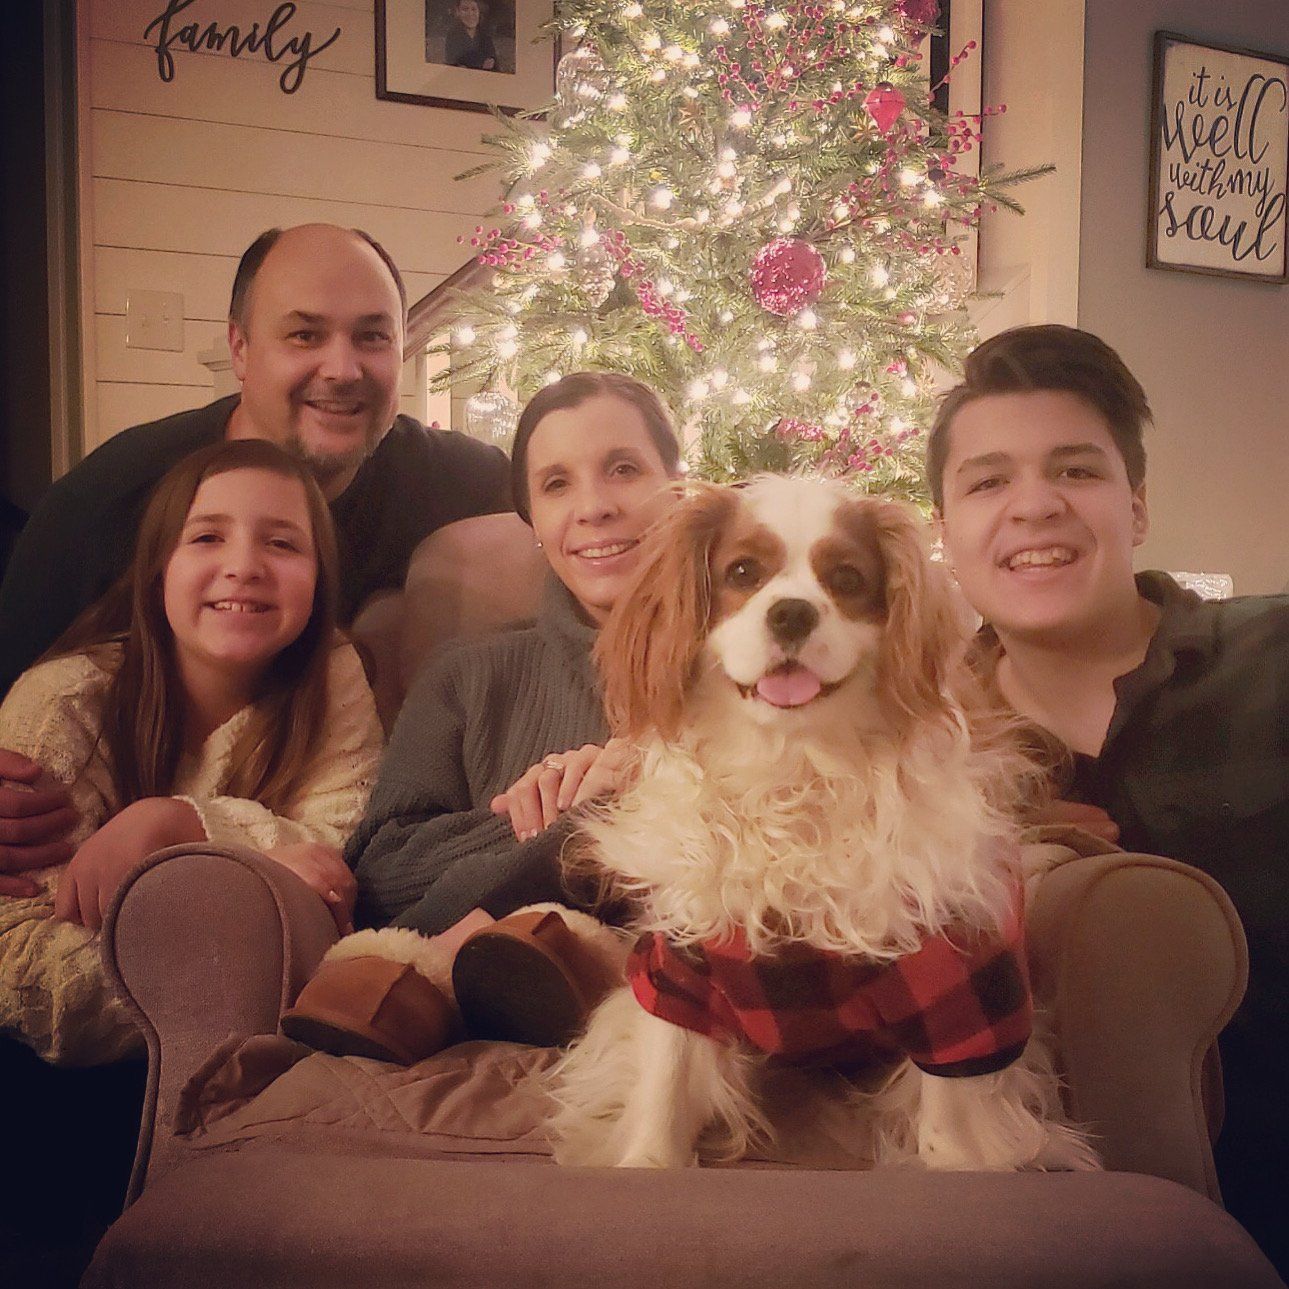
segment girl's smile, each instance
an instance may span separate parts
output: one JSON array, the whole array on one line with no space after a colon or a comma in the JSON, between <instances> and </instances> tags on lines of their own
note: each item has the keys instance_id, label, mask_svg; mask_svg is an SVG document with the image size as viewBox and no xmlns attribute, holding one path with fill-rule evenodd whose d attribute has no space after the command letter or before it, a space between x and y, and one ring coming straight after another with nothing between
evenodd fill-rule
<instances>
[{"instance_id":1,"label":"girl's smile","mask_svg":"<svg viewBox=\"0 0 1289 1289\"><path fill-rule=\"evenodd\" d=\"M242 469L216 474L201 483L163 577L163 600L181 674L187 676L196 669L208 675L223 675L240 685L262 673L276 655L299 636L312 612L317 569L310 518L301 482L266 470Z\"/></svg>"}]
</instances>

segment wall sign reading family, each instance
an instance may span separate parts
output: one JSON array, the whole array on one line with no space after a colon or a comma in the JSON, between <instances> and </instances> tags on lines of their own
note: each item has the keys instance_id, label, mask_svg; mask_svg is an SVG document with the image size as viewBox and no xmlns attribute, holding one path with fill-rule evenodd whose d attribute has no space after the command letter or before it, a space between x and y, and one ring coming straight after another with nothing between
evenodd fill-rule
<instances>
[{"instance_id":1,"label":"wall sign reading family","mask_svg":"<svg viewBox=\"0 0 1289 1289\"><path fill-rule=\"evenodd\" d=\"M158 73L163 82L172 82L175 76L174 47L191 52L226 52L235 59L246 54L259 55L276 64L287 58L278 79L283 93L291 94L299 89L309 62L333 44L342 35L339 26L329 36L318 42L316 33L294 27L289 31L298 7L289 1L277 5L262 23L257 20L248 26L183 15L197 0L167 0L165 7L144 29L143 39L151 42L156 54Z\"/></svg>"},{"instance_id":2,"label":"wall sign reading family","mask_svg":"<svg viewBox=\"0 0 1289 1289\"><path fill-rule=\"evenodd\" d=\"M553 0L376 0L376 90L377 98L485 112L490 104L508 113L540 108L554 94L555 41L542 38L542 26L553 17Z\"/></svg>"},{"instance_id":3,"label":"wall sign reading family","mask_svg":"<svg viewBox=\"0 0 1289 1289\"><path fill-rule=\"evenodd\" d=\"M1286 208L1286 180L1289 169L1289 58L1192 42L1171 32L1156 32L1155 49L1150 206L1147 263L1150 267L1243 277L1278 283L1289 283L1289 212Z\"/></svg>"}]
</instances>

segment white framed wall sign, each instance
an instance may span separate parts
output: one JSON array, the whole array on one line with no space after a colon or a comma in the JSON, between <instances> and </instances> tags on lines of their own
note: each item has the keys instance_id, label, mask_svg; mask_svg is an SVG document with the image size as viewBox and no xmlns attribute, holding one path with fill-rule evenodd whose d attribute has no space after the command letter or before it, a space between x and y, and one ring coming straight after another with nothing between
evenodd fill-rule
<instances>
[{"instance_id":1,"label":"white framed wall sign","mask_svg":"<svg viewBox=\"0 0 1289 1289\"><path fill-rule=\"evenodd\" d=\"M1147 254L1147 267L1243 278L1278 284L1289 283L1289 211L1286 207L1286 179L1289 172L1289 57L1197 42L1172 32L1155 32Z\"/></svg>"}]
</instances>

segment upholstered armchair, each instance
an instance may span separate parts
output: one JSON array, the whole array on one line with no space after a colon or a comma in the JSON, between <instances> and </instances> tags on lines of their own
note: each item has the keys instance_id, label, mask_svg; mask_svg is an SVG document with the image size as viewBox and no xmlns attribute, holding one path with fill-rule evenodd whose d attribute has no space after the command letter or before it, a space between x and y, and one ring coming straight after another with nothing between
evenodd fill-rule
<instances>
[{"instance_id":1,"label":"upholstered armchair","mask_svg":"<svg viewBox=\"0 0 1289 1289\"><path fill-rule=\"evenodd\" d=\"M1094 1133L1108 1171L1076 1174L940 1174L912 1167L870 1169L836 1157L812 1133L807 1092L788 1081L778 1101L780 1147L742 1165L671 1172L564 1169L552 1164L542 1130L543 1097L524 1076L551 1060L548 1051L477 1042L459 1045L410 1068L313 1053L275 1034L278 1021L337 934L324 904L292 874L252 853L205 845L175 848L152 857L119 892L105 929L107 963L144 1029L150 1078L129 1207L104 1240L83 1283L90 1289L199 1289L217 1286L634 1285L1127 1286L1210 1289L1281 1284L1242 1229L1221 1210L1211 1150L1222 1104L1214 1041L1244 993L1245 942L1229 900L1208 876L1166 859L1117 852L1094 854L1047 842L1028 908L1028 945L1037 993L1051 1015L1071 1113ZM528 534L511 515L458 524L428 540L408 575L409 595L376 605L364 639L384 711L392 711L426 642L521 616L533 606L539 565ZM480 585L497 593L481 605Z\"/></svg>"}]
</instances>

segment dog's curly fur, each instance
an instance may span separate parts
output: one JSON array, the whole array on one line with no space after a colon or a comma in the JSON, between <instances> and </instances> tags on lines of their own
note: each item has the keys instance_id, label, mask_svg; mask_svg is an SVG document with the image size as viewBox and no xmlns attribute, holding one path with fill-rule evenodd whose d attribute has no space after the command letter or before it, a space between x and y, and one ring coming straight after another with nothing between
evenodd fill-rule
<instances>
[{"instance_id":1,"label":"dog's curly fur","mask_svg":"<svg viewBox=\"0 0 1289 1289\"><path fill-rule=\"evenodd\" d=\"M928 559L921 524L897 504L857 498L838 484L766 477L741 490L693 486L646 540L637 576L602 631L597 650L611 726L636 746L636 786L587 817L579 847L637 911L637 926L682 944L718 939L739 928L755 952L790 943L887 962L954 924L1001 929L1017 890L1015 810L1040 776L977 694L963 660L965 641L939 569ZM628 987L609 997L554 1074L556 1156L563 1162L648 1166L681 1166L701 1153L737 1157L770 1131L755 1102L759 1057L660 1020L637 1005ZM1023 1060L997 1074L951 1079L925 1074L906 1060L880 1090L850 1097L855 1137L875 1160L914 1156L946 1168L1096 1167L1095 1154L1061 1115L1057 1082L1044 1045L1033 1039ZM789 601L801 622L792 630L774 625L775 606Z\"/></svg>"}]
</instances>

